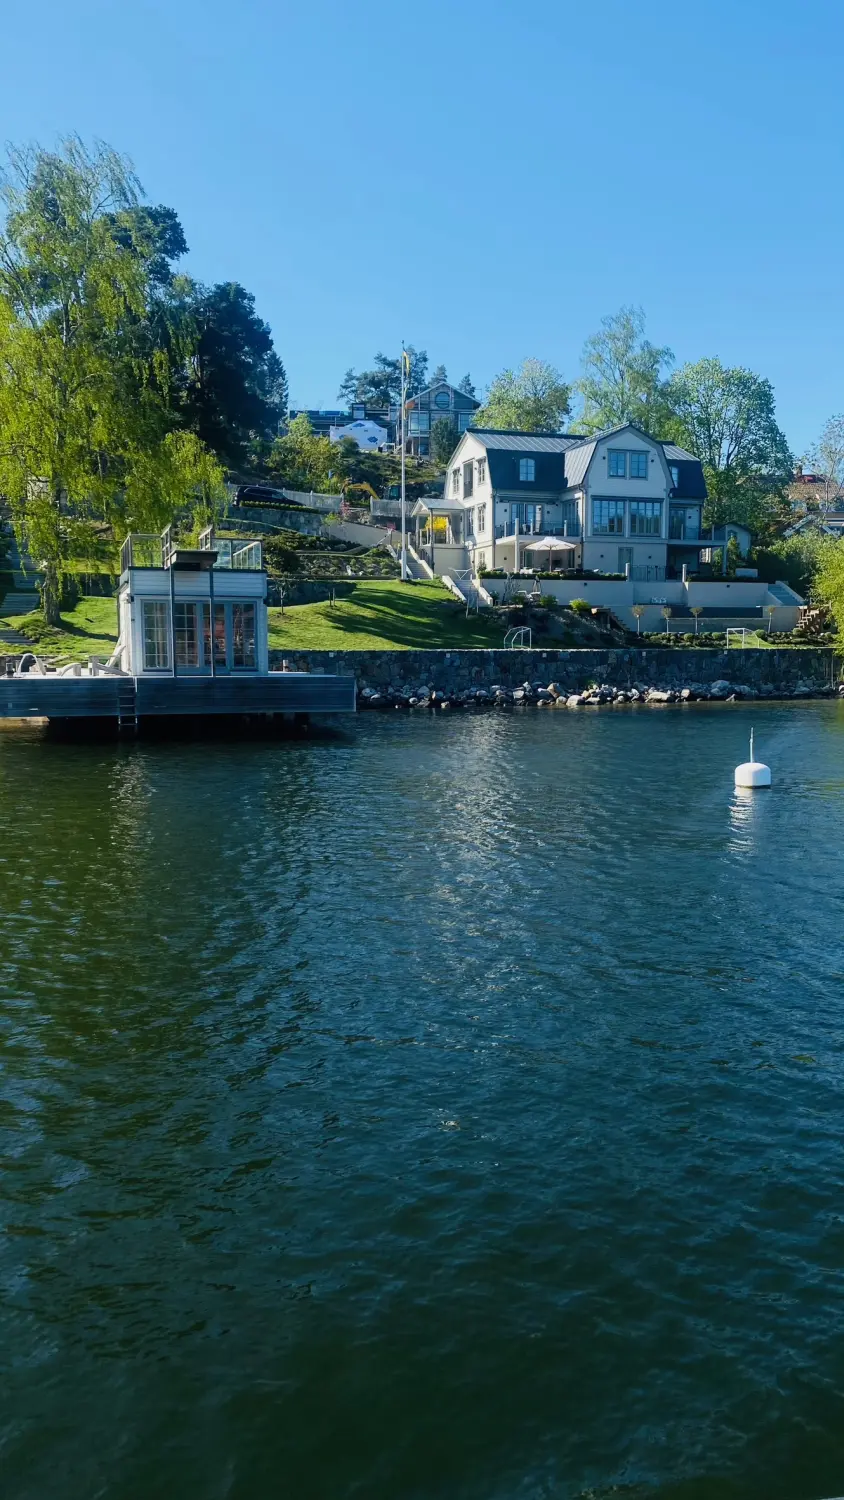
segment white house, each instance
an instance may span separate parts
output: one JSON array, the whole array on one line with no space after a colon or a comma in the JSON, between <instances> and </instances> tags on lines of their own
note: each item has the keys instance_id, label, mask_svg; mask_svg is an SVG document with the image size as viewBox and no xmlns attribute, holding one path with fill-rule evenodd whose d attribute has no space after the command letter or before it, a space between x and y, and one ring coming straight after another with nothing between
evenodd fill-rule
<instances>
[{"instance_id":1,"label":"white house","mask_svg":"<svg viewBox=\"0 0 844 1500\"><path fill-rule=\"evenodd\" d=\"M701 527L706 490L701 462L683 448L656 440L632 424L590 437L469 428L450 459L443 499L421 498L410 511L414 551L434 573L453 575L503 569L509 576L524 569L561 572L561 580L540 587L564 603L576 596L613 609L625 623L637 629L636 605L645 607L644 628L658 628L665 607L694 629L693 611L702 607L705 616L722 621L763 625L770 606L773 629L793 629L802 599L785 586L738 580L725 583L691 579L712 539ZM489 594L501 597L510 584L487 580Z\"/></svg>"},{"instance_id":2,"label":"white house","mask_svg":"<svg viewBox=\"0 0 844 1500\"><path fill-rule=\"evenodd\" d=\"M123 544L118 599L119 639L115 665L135 677L253 676L268 673L267 582L260 542L215 538L212 527L200 535L198 549L184 548L174 542L170 528L160 536L131 534Z\"/></svg>"},{"instance_id":3,"label":"white house","mask_svg":"<svg viewBox=\"0 0 844 1500\"><path fill-rule=\"evenodd\" d=\"M332 425L329 429L329 438L332 443L338 443L345 439L350 439L355 442L358 448L363 451L377 451L386 447L389 441L389 434L387 429L368 419L359 419L345 425Z\"/></svg>"},{"instance_id":4,"label":"white house","mask_svg":"<svg viewBox=\"0 0 844 1500\"><path fill-rule=\"evenodd\" d=\"M438 544L464 548L464 567L516 570L528 561L527 550L539 535L569 543L553 554L553 565L651 579L665 578L666 570L680 574L683 563L697 566L706 488L700 461L680 447L654 440L635 426L625 426L592 438L471 429L462 437L450 461L441 513L423 501L414 510L423 556Z\"/></svg>"}]
</instances>

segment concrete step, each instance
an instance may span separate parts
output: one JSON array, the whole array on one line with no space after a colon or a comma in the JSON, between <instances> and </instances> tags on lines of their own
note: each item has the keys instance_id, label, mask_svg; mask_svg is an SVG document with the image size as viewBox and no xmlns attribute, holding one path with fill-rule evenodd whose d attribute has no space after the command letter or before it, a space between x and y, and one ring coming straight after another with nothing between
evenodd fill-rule
<instances>
[{"instance_id":1,"label":"concrete step","mask_svg":"<svg viewBox=\"0 0 844 1500\"><path fill-rule=\"evenodd\" d=\"M12 590L5 594L0 604L0 616L5 617L19 616L30 613L38 609L40 602L40 596L36 591L26 592Z\"/></svg>"},{"instance_id":2,"label":"concrete step","mask_svg":"<svg viewBox=\"0 0 844 1500\"><path fill-rule=\"evenodd\" d=\"M32 643L19 632L13 629L0 628L0 647L13 647L17 650L33 650Z\"/></svg>"}]
</instances>

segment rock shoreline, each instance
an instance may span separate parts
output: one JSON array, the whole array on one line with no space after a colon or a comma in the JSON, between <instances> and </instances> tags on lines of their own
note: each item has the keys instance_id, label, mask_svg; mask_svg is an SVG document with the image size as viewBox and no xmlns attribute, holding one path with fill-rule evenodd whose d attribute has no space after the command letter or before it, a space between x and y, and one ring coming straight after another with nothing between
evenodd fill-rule
<instances>
[{"instance_id":1,"label":"rock shoreline","mask_svg":"<svg viewBox=\"0 0 844 1500\"><path fill-rule=\"evenodd\" d=\"M354 675L361 707L395 705L418 708L421 702L467 707L532 705L588 697L590 706L643 701L654 704L755 697L781 699L827 696L836 690L841 663L829 648L733 649L611 648L510 649L306 650L271 651L271 668L318 673Z\"/></svg>"},{"instance_id":2,"label":"rock shoreline","mask_svg":"<svg viewBox=\"0 0 844 1500\"><path fill-rule=\"evenodd\" d=\"M409 689L363 687L358 694L358 709L380 710L401 709L415 710L540 708L573 709L619 705L684 705L697 702L731 702L770 699L844 696L844 688L815 689L802 684L788 694L765 694L747 684L720 679L710 684L693 683L678 690L666 690L638 683L627 689L605 684L593 684L581 692L573 693L556 683L526 682L511 690L500 684L458 692L446 693L424 683Z\"/></svg>"}]
</instances>

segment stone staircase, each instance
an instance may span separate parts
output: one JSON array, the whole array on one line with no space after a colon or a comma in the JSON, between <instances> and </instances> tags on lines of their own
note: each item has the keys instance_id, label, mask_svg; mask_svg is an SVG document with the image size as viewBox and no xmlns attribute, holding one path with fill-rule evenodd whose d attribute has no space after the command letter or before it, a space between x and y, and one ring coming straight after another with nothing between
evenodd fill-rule
<instances>
[{"instance_id":1,"label":"stone staircase","mask_svg":"<svg viewBox=\"0 0 844 1500\"><path fill-rule=\"evenodd\" d=\"M4 623L32 612L40 606L40 596L36 586L37 572L29 558L22 558L16 540L12 539L9 551L9 569L12 575L12 588L0 596L0 646L12 647L16 651L32 649L32 643L11 625Z\"/></svg>"}]
</instances>

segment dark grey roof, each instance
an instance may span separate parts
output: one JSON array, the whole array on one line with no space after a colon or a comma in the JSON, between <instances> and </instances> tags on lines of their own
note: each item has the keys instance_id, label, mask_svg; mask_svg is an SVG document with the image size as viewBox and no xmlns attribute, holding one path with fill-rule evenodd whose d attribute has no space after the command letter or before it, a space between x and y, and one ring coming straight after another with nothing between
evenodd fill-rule
<instances>
[{"instance_id":1,"label":"dark grey roof","mask_svg":"<svg viewBox=\"0 0 844 1500\"><path fill-rule=\"evenodd\" d=\"M467 431L483 440L485 446L490 449L528 453L560 453L584 440L576 435L532 433L507 430L483 428L472 426Z\"/></svg>"},{"instance_id":2,"label":"dark grey roof","mask_svg":"<svg viewBox=\"0 0 844 1500\"><path fill-rule=\"evenodd\" d=\"M571 449L566 456L565 464L566 480L568 487L582 483L596 448L597 439L582 441Z\"/></svg>"},{"instance_id":3,"label":"dark grey roof","mask_svg":"<svg viewBox=\"0 0 844 1500\"><path fill-rule=\"evenodd\" d=\"M653 439L635 424L626 423L588 436L573 434L529 433L513 430L492 429L472 426L467 431L481 440L490 454L490 473L493 484L509 489L519 486L513 480L514 467L503 458L506 453L531 455L537 458L553 455L565 455L564 466L544 459L541 480L538 463L533 489L573 488L583 483L598 442L631 429L663 449L667 461L678 469L678 482L671 496L677 500L705 500L707 495L702 466L699 459L676 444Z\"/></svg>"},{"instance_id":4,"label":"dark grey roof","mask_svg":"<svg viewBox=\"0 0 844 1500\"><path fill-rule=\"evenodd\" d=\"M663 442L662 445L667 461L688 461L699 462L695 455L673 443Z\"/></svg>"}]
</instances>

